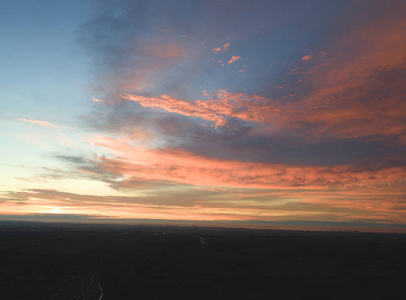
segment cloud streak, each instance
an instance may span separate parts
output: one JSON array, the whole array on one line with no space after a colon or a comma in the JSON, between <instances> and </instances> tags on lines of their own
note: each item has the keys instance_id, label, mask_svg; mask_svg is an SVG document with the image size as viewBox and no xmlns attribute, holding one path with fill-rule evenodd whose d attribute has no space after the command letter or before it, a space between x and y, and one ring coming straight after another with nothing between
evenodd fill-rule
<instances>
[{"instance_id":1,"label":"cloud streak","mask_svg":"<svg viewBox=\"0 0 406 300\"><path fill-rule=\"evenodd\" d=\"M305 4L280 1L259 1L255 6L225 1L176 1L170 4L147 1L100 1L91 9L93 14L79 30L79 39L93 65L93 80L86 78L87 96L94 95L93 102L85 101L83 107L72 107L72 120L79 120L80 132L66 148L57 144L48 164L38 169L38 176L17 174L9 181L19 183L0 200L5 213L40 214L59 212L68 215L101 216L107 218L140 218L201 220L350 222L405 223L406 149L406 38L405 4L398 0L386 5L372 0L367 6L344 1ZM55 128L64 127L44 120L19 118L27 125ZM93 193L100 188L107 192L103 197ZM43 135L44 142L55 138ZM78 118L73 112L85 112ZM54 189L43 187L55 184Z\"/></svg>"},{"instance_id":2,"label":"cloud streak","mask_svg":"<svg viewBox=\"0 0 406 300\"><path fill-rule=\"evenodd\" d=\"M334 187L343 188L349 186L373 186L381 184L403 184L406 179L406 170L401 167L384 166L371 170L367 167L357 167L349 165L330 167L299 166L244 162L228 160L223 160L200 156L180 149L159 149L153 150L140 147L135 147L111 138L102 138L94 143L110 149L117 153L117 158L106 158L99 161L100 166L114 174L146 180L157 180L170 181L185 184L208 186L246 188L329 188Z\"/></svg>"},{"instance_id":3,"label":"cloud streak","mask_svg":"<svg viewBox=\"0 0 406 300\"><path fill-rule=\"evenodd\" d=\"M211 50L215 53L223 52L227 52L229 47L230 47L231 43L227 43L219 47L215 48L214 48Z\"/></svg>"},{"instance_id":4,"label":"cloud streak","mask_svg":"<svg viewBox=\"0 0 406 300\"><path fill-rule=\"evenodd\" d=\"M221 90L212 96L212 100L198 100L190 101L174 98L167 95L163 95L159 97L148 97L137 95L123 95L122 98L132 101L137 102L145 107L158 108L171 112L181 114L187 116L200 118L204 120L213 122L218 125L224 124L227 117L235 117L247 121L256 121L258 122L265 121L272 116L277 115L280 110L278 103L264 98L257 95L251 95L243 93L230 93L224 90Z\"/></svg>"},{"instance_id":5,"label":"cloud streak","mask_svg":"<svg viewBox=\"0 0 406 300\"><path fill-rule=\"evenodd\" d=\"M32 120L21 118L19 118L20 121L27 122L32 124L36 124L42 127L60 127L60 126L52 124L51 123L47 121L31 119Z\"/></svg>"},{"instance_id":6,"label":"cloud streak","mask_svg":"<svg viewBox=\"0 0 406 300\"><path fill-rule=\"evenodd\" d=\"M29 123L41 126L41 127L56 128L66 128L75 130L74 129L76 128L64 126L51 123L47 121L41 120L31 119L19 118L18 120L20 121Z\"/></svg>"},{"instance_id":7,"label":"cloud streak","mask_svg":"<svg viewBox=\"0 0 406 300\"><path fill-rule=\"evenodd\" d=\"M229 64L230 64L236 61L241 59L241 57L239 56L232 56L231 59L226 63Z\"/></svg>"}]
</instances>

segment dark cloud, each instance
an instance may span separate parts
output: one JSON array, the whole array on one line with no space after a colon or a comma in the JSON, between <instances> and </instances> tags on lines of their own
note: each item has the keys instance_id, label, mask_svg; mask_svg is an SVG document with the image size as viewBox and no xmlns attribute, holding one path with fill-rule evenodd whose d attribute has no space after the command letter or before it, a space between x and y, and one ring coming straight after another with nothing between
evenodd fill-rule
<instances>
[{"instance_id":1,"label":"dark cloud","mask_svg":"<svg viewBox=\"0 0 406 300\"><path fill-rule=\"evenodd\" d=\"M283 172L275 171L281 184L288 187L368 185L371 180L376 187L378 178L391 177L394 185L403 184L405 142L404 85L405 69L402 33L405 23L395 8L400 2L382 13L378 10L381 5L374 0L368 18L358 21L355 12L351 19L351 31L342 26L350 6L360 12L362 8L345 1L328 5L316 1L306 7L295 2L262 2L253 8L244 1L236 3L232 1L188 3L175 1L170 5L165 3L120 1L113 4L101 0L96 17L82 27L82 39L98 66L100 90L106 97L106 104L96 103L95 110L84 118L88 128L115 137L111 145L98 145L119 152L119 157L102 158L88 161L77 158L65 158L66 162L94 173L117 189L146 188L156 185L157 189L170 186L171 178L178 184L197 184L197 180L186 181L190 172L197 174L197 166L192 172L190 166L180 166L184 155L199 162L223 164L206 169L209 184L213 184L216 174L219 183L253 184L269 176L271 168L295 170L290 177ZM227 55L223 60L236 55L243 57L245 63L251 63L256 72L242 80L224 80L225 73L207 68L208 55ZM267 62L272 49L258 47L279 40L287 54L277 73L281 74L278 80L271 76ZM258 163L264 174L251 174L236 162ZM305 37L307 42L317 44L303 48L301 30L317 27L318 32ZM138 165L137 155L146 155L152 166ZM213 53L212 48L230 43L227 53ZM215 87L223 85L210 93L202 92L204 84ZM197 47L201 41L216 43L202 48ZM242 169L227 171L227 164L232 164ZM271 86L277 99L267 98ZM309 13L318 10L318 15L310 20ZM322 19L326 25L322 31L318 22ZM279 36L275 28L281 28L285 36ZM254 49L258 60L248 54ZM168 153L172 163L164 162ZM185 5L181 11L175 8L180 4ZM284 22L278 14L288 16ZM236 48L242 53L230 53ZM340 25L340 30L332 29L336 25ZM288 24L293 18L298 23ZM241 42L246 42L249 46L243 47ZM176 151L183 154L171 156ZM274 82L281 84L279 90Z\"/></svg>"},{"instance_id":2,"label":"dark cloud","mask_svg":"<svg viewBox=\"0 0 406 300\"><path fill-rule=\"evenodd\" d=\"M88 214L58 214L46 213L44 214L35 214L13 215L0 215L0 220L26 221L41 221L45 222L49 221L62 222L71 221L75 222L93 221L97 220L102 221L106 218L100 215L94 214L96 215Z\"/></svg>"},{"instance_id":3,"label":"dark cloud","mask_svg":"<svg viewBox=\"0 0 406 300\"><path fill-rule=\"evenodd\" d=\"M63 206L82 207L90 207L100 205L110 206L113 207L119 205L124 206L128 204L135 205L153 205L160 206L161 210L166 206L192 207L197 204L203 204L214 197L220 195L218 192L209 190L202 190L191 187L184 186L184 190L179 190L179 186L171 185L167 183L158 184L153 181L141 186L144 196L101 196L77 194L54 190L39 189L35 189L19 192L8 192L9 198L2 198L8 202L26 202L31 197L52 200L57 199L58 204ZM135 184L133 178L128 184ZM120 184L125 188L125 182Z\"/></svg>"}]
</instances>

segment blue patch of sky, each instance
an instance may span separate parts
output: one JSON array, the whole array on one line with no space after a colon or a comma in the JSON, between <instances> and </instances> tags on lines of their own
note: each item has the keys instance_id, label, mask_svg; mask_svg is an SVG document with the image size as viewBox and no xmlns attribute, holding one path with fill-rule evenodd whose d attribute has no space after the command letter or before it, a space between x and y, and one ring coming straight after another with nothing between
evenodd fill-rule
<instances>
[{"instance_id":1,"label":"blue patch of sky","mask_svg":"<svg viewBox=\"0 0 406 300\"><path fill-rule=\"evenodd\" d=\"M70 123L72 117L83 111L83 104L87 96L87 84L90 82L87 61L77 46L77 33L78 27L88 16L90 6L83 1L38 1L2 1L0 5L0 55L3 59L0 74L0 82L2 103L6 106L5 119L26 118L44 119L51 118L53 122L60 120L64 123Z\"/></svg>"}]
</instances>

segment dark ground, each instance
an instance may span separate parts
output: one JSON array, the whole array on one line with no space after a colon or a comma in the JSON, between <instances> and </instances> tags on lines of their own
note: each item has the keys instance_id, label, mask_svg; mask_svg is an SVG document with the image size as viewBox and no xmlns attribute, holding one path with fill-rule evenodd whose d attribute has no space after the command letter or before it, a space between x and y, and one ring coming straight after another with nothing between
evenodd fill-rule
<instances>
[{"instance_id":1,"label":"dark ground","mask_svg":"<svg viewBox=\"0 0 406 300\"><path fill-rule=\"evenodd\" d=\"M0 299L174 299L405 299L406 267L406 234L318 232L158 226L94 225L52 224L16 222L0 222Z\"/></svg>"}]
</instances>

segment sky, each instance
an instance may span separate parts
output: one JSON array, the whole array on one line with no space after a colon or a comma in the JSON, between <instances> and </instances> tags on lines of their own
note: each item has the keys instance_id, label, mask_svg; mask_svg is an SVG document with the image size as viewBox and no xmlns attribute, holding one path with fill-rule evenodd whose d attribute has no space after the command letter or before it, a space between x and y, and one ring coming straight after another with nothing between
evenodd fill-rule
<instances>
[{"instance_id":1,"label":"sky","mask_svg":"<svg viewBox=\"0 0 406 300\"><path fill-rule=\"evenodd\" d=\"M3 0L0 5L0 220L174 224L328 230L406 231L406 18L406 2L366 0L301 1L277 0L156 1L104 0L97 1Z\"/></svg>"}]
</instances>

